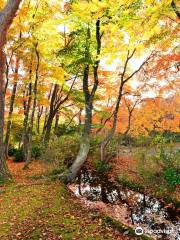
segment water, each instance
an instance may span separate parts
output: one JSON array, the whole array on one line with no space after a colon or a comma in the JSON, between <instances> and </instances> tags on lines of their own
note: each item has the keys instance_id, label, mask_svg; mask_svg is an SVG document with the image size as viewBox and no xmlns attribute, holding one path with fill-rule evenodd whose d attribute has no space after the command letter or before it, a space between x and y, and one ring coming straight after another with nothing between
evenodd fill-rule
<instances>
[{"instance_id":1,"label":"water","mask_svg":"<svg viewBox=\"0 0 180 240\"><path fill-rule=\"evenodd\" d=\"M69 187L74 193L78 197L82 200L84 204L85 204L91 208L95 208L110 216L124 224L136 229L137 227L141 227L146 235L152 236L156 239L171 240L180 240L180 224L179 220L178 211L174 206L164 206L164 204L155 198L146 195L142 193L136 192L123 187L116 183L112 182L108 180L107 176L103 175L99 175L95 172L83 170L77 180L75 184L71 184Z\"/></svg>"}]
</instances>

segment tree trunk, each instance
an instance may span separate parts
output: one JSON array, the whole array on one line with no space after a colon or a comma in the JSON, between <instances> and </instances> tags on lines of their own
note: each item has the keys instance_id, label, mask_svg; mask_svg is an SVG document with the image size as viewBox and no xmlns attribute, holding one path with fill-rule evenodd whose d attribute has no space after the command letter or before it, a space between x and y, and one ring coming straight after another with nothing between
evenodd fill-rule
<instances>
[{"instance_id":1,"label":"tree trunk","mask_svg":"<svg viewBox=\"0 0 180 240\"><path fill-rule=\"evenodd\" d=\"M90 149L90 142L89 137L90 136L86 135L82 138L82 140L80 144L80 148L76 158L71 167L69 170L68 174L65 177L65 181L66 183L71 182L73 181L79 172L82 166L86 160Z\"/></svg>"},{"instance_id":2,"label":"tree trunk","mask_svg":"<svg viewBox=\"0 0 180 240\"><path fill-rule=\"evenodd\" d=\"M128 124L127 128L124 133L125 137L126 137L126 136L129 132L131 128L131 121L132 113L130 110L128 118Z\"/></svg>"},{"instance_id":3,"label":"tree trunk","mask_svg":"<svg viewBox=\"0 0 180 240\"><path fill-rule=\"evenodd\" d=\"M17 11L21 0L9 0L6 5L2 11L0 11L0 177L3 178L9 178L10 175L5 161L4 146L4 122L5 102L5 67L6 63L5 54L3 50L6 43L6 40L7 32L10 26L11 25Z\"/></svg>"},{"instance_id":4,"label":"tree trunk","mask_svg":"<svg viewBox=\"0 0 180 240\"><path fill-rule=\"evenodd\" d=\"M122 81L119 89L119 91L118 96L115 109L113 116L114 116L113 119L113 125L111 130L109 134L108 135L101 144L101 161L105 161L105 151L106 147L108 144L112 139L116 130L117 122L119 107L121 100L122 96L123 86Z\"/></svg>"},{"instance_id":5,"label":"tree trunk","mask_svg":"<svg viewBox=\"0 0 180 240\"><path fill-rule=\"evenodd\" d=\"M44 142L47 143L49 142L51 131L53 121L54 117L54 114L53 113L49 113L48 119L46 125L46 130L44 138Z\"/></svg>"},{"instance_id":6,"label":"tree trunk","mask_svg":"<svg viewBox=\"0 0 180 240\"><path fill-rule=\"evenodd\" d=\"M44 137L46 129L47 122L48 116L48 107L46 107L45 110L44 116L45 115L43 127L42 136L43 141L44 141ZM52 92L53 86L53 85L52 83L49 94L48 95L48 100L50 100Z\"/></svg>"},{"instance_id":7,"label":"tree trunk","mask_svg":"<svg viewBox=\"0 0 180 240\"><path fill-rule=\"evenodd\" d=\"M55 84L54 87L51 98L51 100L49 114L46 121L45 129L44 142L47 143L49 142L51 130L52 125L54 117L56 113L56 111L54 109L55 101L57 96L58 88L58 84Z\"/></svg>"},{"instance_id":8,"label":"tree trunk","mask_svg":"<svg viewBox=\"0 0 180 240\"><path fill-rule=\"evenodd\" d=\"M121 80L118 92L118 98L117 96L116 106L113 115L113 124L112 128L110 132L101 144L101 161L105 161L105 149L107 145L112 139L116 130L118 114L120 104L123 94L123 89L125 84L137 73L138 73L147 62L150 59L151 55L141 64L137 70L136 70L131 74L127 77L125 77L128 64L130 59L134 56L136 49L134 49L130 55L130 51L128 49L127 57L125 62L123 71L121 74Z\"/></svg>"},{"instance_id":9,"label":"tree trunk","mask_svg":"<svg viewBox=\"0 0 180 240\"><path fill-rule=\"evenodd\" d=\"M58 131L59 123L59 111L56 115L55 120L55 124L54 129L55 135Z\"/></svg>"},{"instance_id":10,"label":"tree trunk","mask_svg":"<svg viewBox=\"0 0 180 240\"><path fill-rule=\"evenodd\" d=\"M89 65L87 65L84 70L83 85L83 89L85 96L85 120L84 131L82 139L80 144L80 148L75 160L70 168L68 173L63 179L66 183L71 182L73 181L79 172L81 168L86 160L90 149L90 134L91 130L92 114L92 102L90 101L90 97L88 87L87 89L88 84L89 72Z\"/></svg>"},{"instance_id":11,"label":"tree trunk","mask_svg":"<svg viewBox=\"0 0 180 240\"><path fill-rule=\"evenodd\" d=\"M15 73L14 82L13 86L12 93L10 101L10 105L8 119L6 131L5 144L5 154L6 158L8 157L9 143L11 129L12 121L12 115L14 107L14 103L16 95L17 86L18 76L19 63L19 59L17 57L16 62Z\"/></svg>"},{"instance_id":12,"label":"tree trunk","mask_svg":"<svg viewBox=\"0 0 180 240\"><path fill-rule=\"evenodd\" d=\"M78 153L74 162L70 168L68 173L65 177L65 182L72 182L75 178L81 169L83 165L87 158L90 148L90 138L92 123L92 119L93 103L95 94L99 83L98 74L98 69L100 61L99 58L100 53L101 49L101 39L102 35L100 33L100 21L99 18L96 22L96 32L97 54L97 61L96 59L95 64L93 67L94 78L94 82L91 92L89 89L89 76L90 66L89 64L85 65L84 69L83 78L83 91L85 99L85 120L84 131L82 139L80 144L80 148ZM90 56L89 47L90 47L89 43L88 43L91 37L90 29L88 27L87 32L87 45L85 51L85 56L88 60Z\"/></svg>"},{"instance_id":13,"label":"tree trunk","mask_svg":"<svg viewBox=\"0 0 180 240\"><path fill-rule=\"evenodd\" d=\"M39 76L39 72L40 58L39 53L37 47L38 47L38 43L36 43L35 48L36 55L37 59L36 74L34 85L33 93L34 93L33 103L31 116L28 128L27 134L28 138L27 151L27 156L26 154L24 169L27 169L31 161L32 153L32 135L34 123L34 119L35 113L37 102L37 91Z\"/></svg>"},{"instance_id":14,"label":"tree trunk","mask_svg":"<svg viewBox=\"0 0 180 240\"><path fill-rule=\"evenodd\" d=\"M31 94L32 96L32 83L30 82L28 86L28 102L26 106L25 107L24 117L23 128L23 137L22 142L23 140L23 154L25 160L27 157L28 141L29 141L28 138L28 125L29 115L31 104L32 98ZM30 79L31 77L31 68L30 70Z\"/></svg>"},{"instance_id":15,"label":"tree trunk","mask_svg":"<svg viewBox=\"0 0 180 240\"><path fill-rule=\"evenodd\" d=\"M8 168L5 160L4 147L4 118L5 100L5 84L4 80L5 66L5 55L2 49L0 49L0 179L3 178L7 179L10 176Z\"/></svg>"},{"instance_id":16,"label":"tree trunk","mask_svg":"<svg viewBox=\"0 0 180 240\"><path fill-rule=\"evenodd\" d=\"M5 76L6 74L6 78L5 91L5 95L9 84L9 66L10 62L9 64L6 56L6 72Z\"/></svg>"},{"instance_id":17,"label":"tree trunk","mask_svg":"<svg viewBox=\"0 0 180 240\"><path fill-rule=\"evenodd\" d=\"M37 115L36 128L38 134L40 134L40 123L43 112L43 105L42 107L40 106L39 106Z\"/></svg>"}]
</instances>

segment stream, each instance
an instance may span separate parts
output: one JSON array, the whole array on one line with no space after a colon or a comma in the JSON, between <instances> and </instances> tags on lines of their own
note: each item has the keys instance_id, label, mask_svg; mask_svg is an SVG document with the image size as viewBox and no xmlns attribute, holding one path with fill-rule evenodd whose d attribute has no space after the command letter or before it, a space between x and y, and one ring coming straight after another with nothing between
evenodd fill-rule
<instances>
[{"instance_id":1,"label":"stream","mask_svg":"<svg viewBox=\"0 0 180 240\"><path fill-rule=\"evenodd\" d=\"M86 170L82 170L78 178L75 183L69 185L69 189L87 206L92 209L97 209L101 212L109 216L125 225L137 230L137 232L140 226L140 231L139 236L142 233L155 239L172 240L180 240L180 223L177 209L171 205L166 206L161 202L155 198L151 197L139 192L133 191L124 187L117 183L111 182L106 175L100 175L95 172Z\"/></svg>"}]
</instances>

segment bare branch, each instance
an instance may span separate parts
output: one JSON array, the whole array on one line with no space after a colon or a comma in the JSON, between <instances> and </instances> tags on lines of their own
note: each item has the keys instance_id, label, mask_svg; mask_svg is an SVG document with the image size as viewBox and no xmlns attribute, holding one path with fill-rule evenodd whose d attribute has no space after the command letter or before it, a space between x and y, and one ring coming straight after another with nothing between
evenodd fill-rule
<instances>
[{"instance_id":1,"label":"bare branch","mask_svg":"<svg viewBox=\"0 0 180 240\"><path fill-rule=\"evenodd\" d=\"M130 79L143 68L143 67L149 60L152 56L152 53L139 67L138 69L134 71L131 75L124 80L123 79L123 83L125 83Z\"/></svg>"}]
</instances>

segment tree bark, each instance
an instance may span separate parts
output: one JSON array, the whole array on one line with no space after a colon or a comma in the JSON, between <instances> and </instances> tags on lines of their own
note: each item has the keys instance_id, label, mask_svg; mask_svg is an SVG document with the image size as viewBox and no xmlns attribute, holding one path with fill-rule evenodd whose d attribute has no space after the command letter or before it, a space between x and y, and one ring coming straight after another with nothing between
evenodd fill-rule
<instances>
[{"instance_id":1,"label":"tree bark","mask_svg":"<svg viewBox=\"0 0 180 240\"><path fill-rule=\"evenodd\" d=\"M5 74L6 68L5 70L6 60L4 51L4 47L6 43L6 38L8 30L15 16L19 6L21 0L9 0L4 8L0 13L0 177L3 178L9 178L10 176L9 171L6 164L4 150L4 121L5 101Z\"/></svg>"},{"instance_id":2,"label":"tree bark","mask_svg":"<svg viewBox=\"0 0 180 240\"><path fill-rule=\"evenodd\" d=\"M99 83L98 74L99 63L100 63L99 57L101 49L101 37L102 37L100 33L100 21L99 18L96 22L96 34L97 52L97 56L96 54L97 59L93 68L94 78L94 83L92 89L90 93L89 86L89 74L90 68L89 64L85 65L83 76L83 91L85 99L85 122L83 136L80 144L80 148L75 160L69 170L68 174L64 177L65 182L72 182L78 174L87 158L90 148L90 138L92 123L92 116L94 97ZM85 58L88 59L90 58L89 45L89 41L91 37L90 34L90 30L88 27L87 32L87 45L85 51Z\"/></svg>"},{"instance_id":3,"label":"tree bark","mask_svg":"<svg viewBox=\"0 0 180 240\"><path fill-rule=\"evenodd\" d=\"M37 102L37 91L39 76L39 74L40 58L39 53L37 47L38 47L38 43L36 43L35 46L35 51L37 60L36 73L34 85L33 94L34 94L33 101L32 111L29 124L28 125L27 137L28 137L27 149L25 161L24 169L27 169L31 161L32 151L32 135L34 123L34 119L35 113Z\"/></svg>"},{"instance_id":4,"label":"tree bark","mask_svg":"<svg viewBox=\"0 0 180 240\"><path fill-rule=\"evenodd\" d=\"M23 155L25 160L27 157L28 140L28 128L29 114L31 106L32 98L32 83L30 82L28 85L28 90L27 95L29 96L28 99L27 105L26 103L25 105L24 119L23 126L23 140L22 138L23 144ZM31 81L32 68L32 66L30 66L30 79Z\"/></svg>"},{"instance_id":5,"label":"tree bark","mask_svg":"<svg viewBox=\"0 0 180 240\"><path fill-rule=\"evenodd\" d=\"M130 55L130 53L129 49L128 51L126 59L124 66L123 72L119 75L121 75L120 81L120 84L117 98L116 103L115 109L113 115L113 125L110 131L110 132L104 140L102 141L101 146L101 161L105 161L105 149L108 144L112 139L115 133L117 125L118 114L119 108L123 94L124 85L131 79L132 79L134 75L140 71L150 58L151 58L152 54L141 64L137 70L136 70L131 74L127 77L125 76L126 74L128 64L130 60L134 55L136 51L136 49L134 49Z\"/></svg>"},{"instance_id":6,"label":"tree bark","mask_svg":"<svg viewBox=\"0 0 180 240\"><path fill-rule=\"evenodd\" d=\"M80 148L76 158L69 170L68 174L65 176L64 181L67 183L71 182L75 179L81 168L83 164L86 160L90 149L90 140L88 135L84 135L82 139L80 144Z\"/></svg>"},{"instance_id":7,"label":"tree bark","mask_svg":"<svg viewBox=\"0 0 180 240\"><path fill-rule=\"evenodd\" d=\"M1 178L5 179L10 177L9 171L5 160L4 147L4 118L5 100L5 84L4 80L5 66L5 55L2 49L0 49L0 180Z\"/></svg>"},{"instance_id":8,"label":"tree bark","mask_svg":"<svg viewBox=\"0 0 180 240\"><path fill-rule=\"evenodd\" d=\"M14 72L15 74L13 87L12 92L12 93L10 101L10 105L8 119L6 131L5 144L5 154L6 158L8 157L9 143L11 129L12 121L12 115L14 107L14 103L16 95L17 86L18 78L19 63L19 59L17 57L16 60L15 72Z\"/></svg>"},{"instance_id":9,"label":"tree bark","mask_svg":"<svg viewBox=\"0 0 180 240\"><path fill-rule=\"evenodd\" d=\"M49 114L46 121L45 129L44 142L48 142L50 138L51 129L54 117L56 113L54 109L55 102L57 95L59 86L57 85L59 84L55 84L54 87L51 98L50 107Z\"/></svg>"},{"instance_id":10,"label":"tree bark","mask_svg":"<svg viewBox=\"0 0 180 240\"><path fill-rule=\"evenodd\" d=\"M49 142L50 136L53 120L56 114L58 113L60 106L68 100L69 96L70 95L76 79L77 77L77 75L76 75L66 96L64 98L63 95L63 89L64 85L63 84L60 89L60 86L57 84L55 84L54 87L51 99L49 114L46 121L46 119L45 118L46 123L45 128L44 142L47 143Z\"/></svg>"},{"instance_id":11,"label":"tree bark","mask_svg":"<svg viewBox=\"0 0 180 240\"><path fill-rule=\"evenodd\" d=\"M48 116L48 107L46 107L45 110L45 115L43 129L42 134L42 138L44 142L44 137L46 129L46 127ZM53 85L52 83L48 96L48 100L50 100L52 93Z\"/></svg>"},{"instance_id":12,"label":"tree bark","mask_svg":"<svg viewBox=\"0 0 180 240\"><path fill-rule=\"evenodd\" d=\"M43 112L43 106L39 106L38 109L37 115L36 128L38 134L40 134L40 123Z\"/></svg>"},{"instance_id":13,"label":"tree bark","mask_svg":"<svg viewBox=\"0 0 180 240\"><path fill-rule=\"evenodd\" d=\"M52 111L51 113L49 113L48 119L46 125L46 130L44 140L45 143L48 143L50 138L51 131L53 120L55 115Z\"/></svg>"},{"instance_id":14,"label":"tree bark","mask_svg":"<svg viewBox=\"0 0 180 240\"><path fill-rule=\"evenodd\" d=\"M57 133L59 125L59 120L60 114L58 113L60 112L56 113L55 122L54 130L55 134Z\"/></svg>"},{"instance_id":15,"label":"tree bark","mask_svg":"<svg viewBox=\"0 0 180 240\"><path fill-rule=\"evenodd\" d=\"M121 84L120 86L117 100L116 105L113 116L113 125L110 131L110 132L106 138L105 138L101 144L101 161L105 161L105 149L108 144L112 139L116 130L117 122L119 107L122 97L123 85L124 85L122 81L121 80Z\"/></svg>"}]
</instances>

